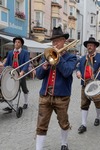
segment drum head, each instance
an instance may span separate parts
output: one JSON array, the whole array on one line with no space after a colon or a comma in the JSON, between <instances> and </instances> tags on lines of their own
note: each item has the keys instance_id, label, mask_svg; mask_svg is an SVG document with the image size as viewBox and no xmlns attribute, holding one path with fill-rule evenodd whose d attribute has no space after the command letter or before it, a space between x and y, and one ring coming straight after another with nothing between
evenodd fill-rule
<instances>
[{"instance_id":1,"label":"drum head","mask_svg":"<svg viewBox=\"0 0 100 150\"><path fill-rule=\"evenodd\" d=\"M14 97L15 99L17 95L19 90L19 80L17 81L11 77L11 74L10 74L13 69L14 68L7 66L9 67L6 67L3 71L1 75L1 92L4 98L4 99L9 101L14 99ZM16 78L18 77L18 75L17 71L13 71L15 72L13 73Z\"/></svg>"},{"instance_id":2,"label":"drum head","mask_svg":"<svg viewBox=\"0 0 100 150\"><path fill-rule=\"evenodd\" d=\"M92 97L96 95L100 94L100 81L96 80L98 81L93 81L86 85L85 90L86 97L87 96Z\"/></svg>"}]
</instances>

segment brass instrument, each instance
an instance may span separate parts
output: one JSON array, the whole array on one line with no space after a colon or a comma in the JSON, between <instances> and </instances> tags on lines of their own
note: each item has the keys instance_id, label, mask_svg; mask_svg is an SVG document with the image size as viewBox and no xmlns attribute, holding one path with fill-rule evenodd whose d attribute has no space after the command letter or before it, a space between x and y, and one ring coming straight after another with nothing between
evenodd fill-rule
<instances>
[{"instance_id":1,"label":"brass instrument","mask_svg":"<svg viewBox=\"0 0 100 150\"><path fill-rule=\"evenodd\" d=\"M48 63L49 61L50 65L55 65L59 62L60 56L61 53L65 51L67 51L71 48L75 47L76 45L79 41L80 40L75 40L73 41L62 48L60 49L58 49L54 47L52 48L53 47L47 48L45 49L44 52L35 57L23 64L19 66L11 71L11 75L15 80L19 80L33 71L44 64L47 60ZM46 61L38 65L38 66L34 68L28 72L26 73L22 76L18 78L16 78L14 77L14 73L13 72L15 71L26 64L36 59L37 57L38 59L41 55L42 56L43 54L44 56L46 60Z\"/></svg>"},{"instance_id":2,"label":"brass instrument","mask_svg":"<svg viewBox=\"0 0 100 150\"><path fill-rule=\"evenodd\" d=\"M48 62L52 65L56 65L59 61L60 55L63 51L67 51L71 48L75 47L75 45L80 41L78 40L74 40L74 41L70 43L64 47L60 49L54 48L49 48L45 49L44 54L45 57Z\"/></svg>"}]
</instances>

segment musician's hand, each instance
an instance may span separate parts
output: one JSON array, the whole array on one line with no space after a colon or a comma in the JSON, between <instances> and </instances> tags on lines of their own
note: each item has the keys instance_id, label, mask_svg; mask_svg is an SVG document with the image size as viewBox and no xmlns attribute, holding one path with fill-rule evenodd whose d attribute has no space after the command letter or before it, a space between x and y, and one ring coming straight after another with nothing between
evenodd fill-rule
<instances>
[{"instance_id":1,"label":"musician's hand","mask_svg":"<svg viewBox=\"0 0 100 150\"><path fill-rule=\"evenodd\" d=\"M82 76L81 75L80 71L77 71L76 74L77 78L80 79L81 79Z\"/></svg>"},{"instance_id":2,"label":"musician's hand","mask_svg":"<svg viewBox=\"0 0 100 150\"><path fill-rule=\"evenodd\" d=\"M60 50L56 47L58 46L56 45L52 47L57 51Z\"/></svg>"},{"instance_id":3,"label":"musician's hand","mask_svg":"<svg viewBox=\"0 0 100 150\"><path fill-rule=\"evenodd\" d=\"M47 61L42 65L42 66L44 70L47 70L50 65Z\"/></svg>"}]
</instances>

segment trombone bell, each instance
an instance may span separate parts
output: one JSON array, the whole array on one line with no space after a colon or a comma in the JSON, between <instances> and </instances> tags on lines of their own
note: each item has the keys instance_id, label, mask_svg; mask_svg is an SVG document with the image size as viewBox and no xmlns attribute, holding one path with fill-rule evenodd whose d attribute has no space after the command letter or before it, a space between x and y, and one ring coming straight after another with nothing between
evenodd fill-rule
<instances>
[{"instance_id":1,"label":"trombone bell","mask_svg":"<svg viewBox=\"0 0 100 150\"><path fill-rule=\"evenodd\" d=\"M71 48L76 46L79 41L80 40L75 40L73 41L62 48L60 49L55 49L51 47L52 48L49 48L45 49L44 54L44 55L46 59L50 64L51 65L55 65L59 62L60 56L60 55L63 51L67 51Z\"/></svg>"},{"instance_id":2,"label":"trombone bell","mask_svg":"<svg viewBox=\"0 0 100 150\"><path fill-rule=\"evenodd\" d=\"M46 59L50 64L51 65L56 65L58 63L59 59L59 53L53 48L47 48L46 50L45 48L44 55Z\"/></svg>"}]
</instances>

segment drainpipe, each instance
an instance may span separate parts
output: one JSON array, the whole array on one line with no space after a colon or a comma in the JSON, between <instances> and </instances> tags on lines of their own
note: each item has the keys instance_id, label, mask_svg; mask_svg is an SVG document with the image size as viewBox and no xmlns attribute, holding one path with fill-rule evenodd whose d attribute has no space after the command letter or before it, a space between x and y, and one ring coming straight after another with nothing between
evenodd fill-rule
<instances>
[{"instance_id":1,"label":"drainpipe","mask_svg":"<svg viewBox=\"0 0 100 150\"><path fill-rule=\"evenodd\" d=\"M97 10L96 17L96 38L98 41L98 18L99 10Z\"/></svg>"},{"instance_id":2,"label":"drainpipe","mask_svg":"<svg viewBox=\"0 0 100 150\"><path fill-rule=\"evenodd\" d=\"M31 37L31 0L29 0L29 40Z\"/></svg>"},{"instance_id":3,"label":"drainpipe","mask_svg":"<svg viewBox=\"0 0 100 150\"><path fill-rule=\"evenodd\" d=\"M82 24L81 29L82 29L81 36L81 44L80 49L80 53L82 56L82 51L83 39L83 14L79 13L80 17L81 15L82 20Z\"/></svg>"}]
</instances>

